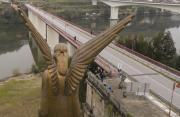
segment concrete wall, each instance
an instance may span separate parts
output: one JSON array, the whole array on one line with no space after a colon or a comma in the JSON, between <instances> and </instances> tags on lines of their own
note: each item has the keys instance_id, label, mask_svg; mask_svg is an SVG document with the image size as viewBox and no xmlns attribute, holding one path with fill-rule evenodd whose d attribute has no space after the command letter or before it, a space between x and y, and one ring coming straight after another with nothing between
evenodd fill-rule
<instances>
[{"instance_id":1,"label":"concrete wall","mask_svg":"<svg viewBox=\"0 0 180 117\"><path fill-rule=\"evenodd\" d=\"M86 102L90 107L92 110L94 116L97 117L104 117L105 109L105 104L103 98L99 92L89 83L87 83L87 87L86 98Z\"/></svg>"},{"instance_id":2,"label":"concrete wall","mask_svg":"<svg viewBox=\"0 0 180 117\"><path fill-rule=\"evenodd\" d=\"M98 91L94 89L93 92L93 94L92 99L93 99L92 103L93 111L94 115L96 115L96 117L104 117L105 111L104 112L105 108L104 101L102 96L97 92Z\"/></svg>"},{"instance_id":3,"label":"concrete wall","mask_svg":"<svg viewBox=\"0 0 180 117\"><path fill-rule=\"evenodd\" d=\"M90 85L88 84L87 84L86 97L86 102L91 108L92 103L91 105L92 93L92 89Z\"/></svg>"},{"instance_id":4,"label":"concrete wall","mask_svg":"<svg viewBox=\"0 0 180 117\"><path fill-rule=\"evenodd\" d=\"M87 82L86 98L86 102L83 107L84 113L84 117L129 117L128 113L126 112L119 102L110 96L109 95L106 88L104 86L102 82L98 80L98 79L95 75L90 72L88 72Z\"/></svg>"}]
</instances>

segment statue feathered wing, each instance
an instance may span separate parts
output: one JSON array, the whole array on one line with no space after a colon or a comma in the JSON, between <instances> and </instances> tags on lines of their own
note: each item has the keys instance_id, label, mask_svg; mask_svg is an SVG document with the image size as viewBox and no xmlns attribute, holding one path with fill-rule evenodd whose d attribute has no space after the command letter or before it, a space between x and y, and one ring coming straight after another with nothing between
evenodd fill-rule
<instances>
[{"instance_id":1,"label":"statue feathered wing","mask_svg":"<svg viewBox=\"0 0 180 117\"><path fill-rule=\"evenodd\" d=\"M80 82L84 75L85 71L87 67L100 52L110 43L111 43L118 33L123 30L128 23L131 22L134 16L134 14L128 16L119 22L114 26L108 29L107 30L96 37L92 39L80 47L76 52L73 57L68 71L66 75L65 87L65 91L66 95L70 95L75 90L76 90L79 85Z\"/></svg>"},{"instance_id":2,"label":"statue feathered wing","mask_svg":"<svg viewBox=\"0 0 180 117\"><path fill-rule=\"evenodd\" d=\"M57 68L52 56L51 51L46 41L36 29L28 18L25 12L18 7L18 6L13 4L12 6L19 14L25 23L26 27L31 31L34 41L35 41L39 48L42 53L42 55L46 62L48 67L48 70L50 73L52 88L53 93L56 94L57 94L59 89L58 89L59 87L57 86L58 84Z\"/></svg>"},{"instance_id":3,"label":"statue feathered wing","mask_svg":"<svg viewBox=\"0 0 180 117\"><path fill-rule=\"evenodd\" d=\"M67 73L65 77L66 81L65 82L65 94L68 95L73 93L77 88L84 75L85 71L87 67L93 60L108 44L112 42L112 41L120 31L122 31L129 22L133 19L134 15L134 14L128 16L119 22L114 26L110 28L96 37L92 39L86 43L81 46L76 52L73 57L69 68ZM33 37L41 51L44 58L45 59L48 66L48 69L50 73L52 88L54 90L52 90L55 95L58 95L59 86L57 86L58 84L57 72L57 68L52 56L51 53L50 49L44 38L41 36L33 25L27 17L25 13L19 8L15 5L12 5L12 6L21 16L26 25L31 32Z\"/></svg>"}]
</instances>

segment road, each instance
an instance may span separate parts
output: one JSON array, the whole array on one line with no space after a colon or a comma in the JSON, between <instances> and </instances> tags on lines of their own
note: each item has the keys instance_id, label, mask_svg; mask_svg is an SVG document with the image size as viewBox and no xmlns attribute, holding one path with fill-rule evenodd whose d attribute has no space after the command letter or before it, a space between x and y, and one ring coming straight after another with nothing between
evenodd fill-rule
<instances>
[{"instance_id":1,"label":"road","mask_svg":"<svg viewBox=\"0 0 180 117\"><path fill-rule=\"evenodd\" d=\"M123 65L122 70L126 72L129 75L133 75L136 80L140 82L146 83L150 83L150 89L156 94L163 98L167 101L170 102L170 98L172 93L173 81L162 75L158 72L153 70L150 68L127 56L123 54L115 49L113 48L118 48L112 44L111 45L111 46L106 47L100 54L101 58L102 57L115 66L119 63ZM50 24L66 32L73 37L76 36L76 39L81 42L84 43L91 39L95 36L81 29L76 26L71 24L48 13L36 8L26 4L27 7L32 10L36 13L38 14L47 21L49 21L45 23L52 23ZM178 89L176 88L174 93L173 104L175 106L180 109L180 89ZM146 75L140 75L142 74L148 74Z\"/></svg>"}]
</instances>

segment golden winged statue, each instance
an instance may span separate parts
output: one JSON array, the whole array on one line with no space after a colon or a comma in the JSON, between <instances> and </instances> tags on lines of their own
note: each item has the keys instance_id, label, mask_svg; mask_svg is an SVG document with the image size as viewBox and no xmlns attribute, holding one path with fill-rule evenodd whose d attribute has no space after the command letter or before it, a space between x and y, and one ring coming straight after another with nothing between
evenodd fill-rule
<instances>
[{"instance_id":1,"label":"golden winged statue","mask_svg":"<svg viewBox=\"0 0 180 117\"><path fill-rule=\"evenodd\" d=\"M61 43L56 45L54 48L54 55L52 56L50 49L47 43L39 33L30 21L23 10L20 9L17 5L13 4L12 3L12 7L19 13L28 29L32 32L32 35L34 39L41 51L44 58L45 59L48 66L46 70L44 71L42 79L42 91L41 102L40 106L39 117L79 117L81 116L80 111L80 106L78 94L79 94L78 90L79 84L83 77L87 67L102 50L110 43L111 43L118 33L123 30L128 23L132 21L134 14L132 14L128 16L119 22L114 26L108 29L96 37L84 44L79 48L77 50L74 54L71 61L69 61L68 56L67 48L66 44ZM70 66L68 66L69 64L68 63L70 62Z\"/></svg>"}]
</instances>

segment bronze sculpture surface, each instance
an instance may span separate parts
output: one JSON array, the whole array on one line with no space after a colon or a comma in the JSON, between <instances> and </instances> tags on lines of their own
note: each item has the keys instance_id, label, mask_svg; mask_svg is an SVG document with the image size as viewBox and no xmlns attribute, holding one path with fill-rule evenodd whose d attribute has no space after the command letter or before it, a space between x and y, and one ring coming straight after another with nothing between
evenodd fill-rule
<instances>
[{"instance_id":1,"label":"bronze sculpture surface","mask_svg":"<svg viewBox=\"0 0 180 117\"><path fill-rule=\"evenodd\" d=\"M87 67L94 59L116 36L132 19L135 15L130 15L121 21L111 28L104 32L99 35L93 39L84 44L79 48L77 50L73 56L69 67L68 65L69 61L68 60L68 55L67 50L68 52L66 45L62 43L56 45L54 49L54 56L52 56L51 52L47 43L43 38L38 32L22 10L18 7L16 5L12 5L12 6L20 15L25 23L25 24L32 33L32 35L34 39L39 47L45 59L48 66L43 75L42 80L42 91L41 104L39 116L42 117L80 117L80 107L78 95L78 88L79 84L83 77L86 69Z\"/></svg>"}]
</instances>

